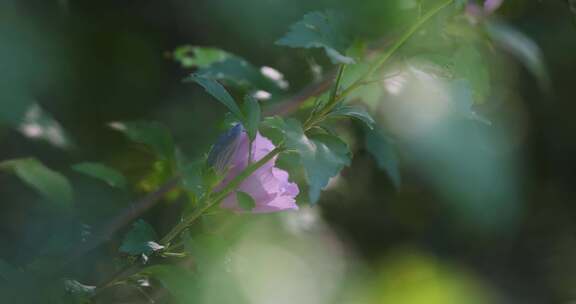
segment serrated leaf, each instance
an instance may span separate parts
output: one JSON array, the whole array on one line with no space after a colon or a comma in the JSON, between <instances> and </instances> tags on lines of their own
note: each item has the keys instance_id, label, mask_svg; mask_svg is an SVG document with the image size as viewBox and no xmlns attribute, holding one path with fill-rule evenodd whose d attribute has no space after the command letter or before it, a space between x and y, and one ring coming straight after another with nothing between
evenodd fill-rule
<instances>
[{"instance_id":1,"label":"serrated leaf","mask_svg":"<svg viewBox=\"0 0 576 304\"><path fill-rule=\"evenodd\" d=\"M544 61L544 57L542 52L538 45L528 36L506 23L494 21L486 22L486 29L488 34L495 42L508 51L517 59L538 79L540 84L544 89L548 89L550 80L546 66Z\"/></svg>"},{"instance_id":2,"label":"serrated leaf","mask_svg":"<svg viewBox=\"0 0 576 304\"><path fill-rule=\"evenodd\" d=\"M269 125L282 131L284 135L286 147L299 153L302 164L304 168L309 185L309 198L312 203L317 202L320 196L321 191L326 187L330 179L338 174L346 166L350 165L350 153L347 145L336 136L321 134L311 136L307 136L304 132L301 125L298 121L291 119L285 121L277 117L269 121Z\"/></svg>"},{"instance_id":3,"label":"serrated leaf","mask_svg":"<svg viewBox=\"0 0 576 304\"><path fill-rule=\"evenodd\" d=\"M367 111L363 109L358 107L348 106L341 106L330 113L329 116L344 117L350 117L358 120L364 123L368 128L373 129L374 127L375 121Z\"/></svg>"},{"instance_id":4,"label":"serrated leaf","mask_svg":"<svg viewBox=\"0 0 576 304\"><path fill-rule=\"evenodd\" d=\"M126 235L119 250L122 252L132 255L139 255L143 254L148 255L164 247L155 242L157 235L153 227L143 220L139 220L134 223L132 228Z\"/></svg>"},{"instance_id":5,"label":"serrated leaf","mask_svg":"<svg viewBox=\"0 0 576 304\"><path fill-rule=\"evenodd\" d=\"M120 172L115 169L105 165L98 163L85 162L77 164L72 167L74 170L78 172L102 181L113 187L125 189L127 185L126 178Z\"/></svg>"},{"instance_id":6,"label":"serrated leaf","mask_svg":"<svg viewBox=\"0 0 576 304\"><path fill-rule=\"evenodd\" d=\"M251 211L256 206L256 202L255 201L250 194L240 191L236 191L236 196L239 206L245 211Z\"/></svg>"},{"instance_id":7,"label":"serrated leaf","mask_svg":"<svg viewBox=\"0 0 576 304\"><path fill-rule=\"evenodd\" d=\"M232 97L224 87L219 83L215 80L202 76L195 75L191 75L188 79L197 83L203 87L208 93L228 108L239 120L243 120L243 115L238 106Z\"/></svg>"},{"instance_id":8,"label":"serrated leaf","mask_svg":"<svg viewBox=\"0 0 576 304\"><path fill-rule=\"evenodd\" d=\"M161 124L156 122L136 121L132 121L130 122L117 122L109 123L110 127L125 134L132 141L143 144L148 146L156 153L158 157L164 160L173 160L175 157L175 146L170 132L166 127Z\"/></svg>"},{"instance_id":9,"label":"serrated leaf","mask_svg":"<svg viewBox=\"0 0 576 304\"><path fill-rule=\"evenodd\" d=\"M176 61L180 63L182 67L187 68L196 68L194 67L204 68L209 66L216 62L220 62L232 56L232 55L225 51L220 49L207 47L203 47L191 46L187 45L176 48L173 53L173 57Z\"/></svg>"},{"instance_id":10,"label":"serrated leaf","mask_svg":"<svg viewBox=\"0 0 576 304\"><path fill-rule=\"evenodd\" d=\"M243 108L244 112L245 119L243 125L247 133L250 140L253 141L255 138L258 131L258 127L261 119L261 110L259 102L255 98L250 95L246 95Z\"/></svg>"},{"instance_id":11,"label":"serrated leaf","mask_svg":"<svg viewBox=\"0 0 576 304\"><path fill-rule=\"evenodd\" d=\"M348 64L354 63L355 60L342 54L349 43L342 33L344 31L337 21L334 13L330 12L312 12L305 15L302 20L292 25L289 32L275 42L278 45L296 48L323 48L333 63Z\"/></svg>"},{"instance_id":12,"label":"serrated leaf","mask_svg":"<svg viewBox=\"0 0 576 304\"><path fill-rule=\"evenodd\" d=\"M67 178L60 173L53 170L45 166L39 161L33 158L26 158L24 159L17 159L6 161L0 163L0 170L8 170L12 171L24 182L48 199L66 208L70 208L73 200L73 190Z\"/></svg>"},{"instance_id":13,"label":"serrated leaf","mask_svg":"<svg viewBox=\"0 0 576 304\"><path fill-rule=\"evenodd\" d=\"M371 130L365 129L365 146L367 151L373 156L377 163L379 168L385 172L393 183L396 188L399 188L401 184L401 178L398 161L398 157L392 139L375 129Z\"/></svg>"}]
</instances>

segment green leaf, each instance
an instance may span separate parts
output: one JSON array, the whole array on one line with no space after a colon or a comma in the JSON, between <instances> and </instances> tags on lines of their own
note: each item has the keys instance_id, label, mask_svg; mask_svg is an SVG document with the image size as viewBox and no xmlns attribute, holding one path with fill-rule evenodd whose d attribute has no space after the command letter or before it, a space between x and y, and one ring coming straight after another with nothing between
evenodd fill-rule
<instances>
[{"instance_id":1,"label":"green leaf","mask_svg":"<svg viewBox=\"0 0 576 304\"><path fill-rule=\"evenodd\" d=\"M173 53L173 57L176 61L180 63L182 67L187 68L196 68L194 67L204 68L209 66L217 62L220 62L232 56L232 55L227 52L220 49L215 48L203 47L198 47L186 45L176 48Z\"/></svg>"},{"instance_id":2,"label":"green leaf","mask_svg":"<svg viewBox=\"0 0 576 304\"><path fill-rule=\"evenodd\" d=\"M200 160L181 166L181 175L182 177L181 182L183 187L187 190L193 192L196 198L200 198L204 194L206 190L204 176L205 164L203 160Z\"/></svg>"},{"instance_id":3,"label":"green leaf","mask_svg":"<svg viewBox=\"0 0 576 304\"><path fill-rule=\"evenodd\" d=\"M71 207L73 200L73 190L67 178L61 174L45 166L39 161L33 158L26 158L24 159L17 159L5 161L0 163L0 170L8 170L12 171L24 182L48 199L62 206L67 208Z\"/></svg>"},{"instance_id":4,"label":"green leaf","mask_svg":"<svg viewBox=\"0 0 576 304\"><path fill-rule=\"evenodd\" d=\"M256 206L256 202L255 201L250 194L240 191L236 191L236 197L238 201L240 207L245 211L251 211Z\"/></svg>"},{"instance_id":5,"label":"green leaf","mask_svg":"<svg viewBox=\"0 0 576 304\"><path fill-rule=\"evenodd\" d=\"M200 292L198 278L192 273L181 267L173 265L155 265L142 270L142 273L150 276L158 280L167 291L173 296L177 303L181 304L198 303L198 295Z\"/></svg>"},{"instance_id":6,"label":"green leaf","mask_svg":"<svg viewBox=\"0 0 576 304\"><path fill-rule=\"evenodd\" d=\"M72 167L74 170L78 172L102 181L113 187L125 189L127 185L126 178L120 172L115 169L99 163L84 162L77 164Z\"/></svg>"},{"instance_id":7,"label":"green leaf","mask_svg":"<svg viewBox=\"0 0 576 304\"><path fill-rule=\"evenodd\" d=\"M155 242L157 235L152 226L143 220L139 220L134 223L132 229L127 233L119 250L122 252L132 255L138 255L143 254L148 255L156 251L163 249L163 247Z\"/></svg>"},{"instance_id":8,"label":"green leaf","mask_svg":"<svg viewBox=\"0 0 576 304\"><path fill-rule=\"evenodd\" d=\"M287 148L298 152L309 184L309 198L312 203L317 202L321 192L327 185L330 179L338 174L346 166L350 165L350 153L347 145L336 136L321 134L311 136L307 136L304 132L300 123L293 119L285 121L280 118L276 117L268 120L268 125L281 130L285 138L285 143Z\"/></svg>"},{"instance_id":9,"label":"green leaf","mask_svg":"<svg viewBox=\"0 0 576 304\"><path fill-rule=\"evenodd\" d=\"M245 119L243 125L247 133L250 140L253 141L255 138L258 131L259 124L261 119L261 110L259 102L255 98L250 95L246 95L243 108L244 110Z\"/></svg>"},{"instance_id":10,"label":"green leaf","mask_svg":"<svg viewBox=\"0 0 576 304\"><path fill-rule=\"evenodd\" d=\"M67 292L71 294L78 295L78 296L87 298L93 296L96 292L96 286L93 286L85 285L75 280L66 279L65 281L64 279L64 287Z\"/></svg>"},{"instance_id":11,"label":"green leaf","mask_svg":"<svg viewBox=\"0 0 576 304\"><path fill-rule=\"evenodd\" d=\"M509 25L502 22L492 21L486 23L486 29L489 36L498 44L509 52L525 66L538 80L543 89L548 89L550 85L550 80L542 52L538 45L529 37L523 33Z\"/></svg>"},{"instance_id":12,"label":"green leaf","mask_svg":"<svg viewBox=\"0 0 576 304\"><path fill-rule=\"evenodd\" d=\"M329 116L344 117L349 117L354 118L364 123L368 128L373 129L374 127L375 121L367 111L361 108L349 106L341 106L330 113Z\"/></svg>"},{"instance_id":13,"label":"green leaf","mask_svg":"<svg viewBox=\"0 0 576 304\"><path fill-rule=\"evenodd\" d=\"M480 102L484 101L489 96L491 88L490 81L490 76L487 63L483 59L481 54L474 46L466 45L457 50L453 57L454 67L454 71L456 78L462 78L468 81L473 91L474 99Z\"/></svg>"},{"instance_id":14,"label":"green leaf","mask_svg":"<svg viewBox=\"0 0 576 304\"><path fill-rule=\"evenodd\" d=\"M391 138L388 137L378 130L374 129L370 130L366 129L365 134L365 146L368 152L373 156L377 163L380 170L383 170L391 180L396 188L399 188L401 184L401 177L399 167L397 154L394 148L394 144Z\"/></svg>"},{"instance_id":15,"label":"green leaf","mask_svg":"<svg viewBox=\"0 0 576 304\"><path fill-rule=\"evenodd\" d=\"M175 157L175 146L170 132L166 127L161 124L156 122L136 121L130 122L117 122L109 123L110 127L125 134L132 141L149 146L157 155L159 157L164 160L173 160Z\"/></svg>"},{"instance_id":16,"label":"green leaf","mask_svg":"<svg viewBox=\"0 0 576 304\"><path fill-rule=\"evenodd\" d=\"M278 45L296 48L323 48L325 52L334 64L353 64L355 60L342 54L347 47L348 41L341 33L344 31L336 20L334 13L330 12L312 12L305 15L302 20L292 25L289 32L283 37L275 42Z\"/></svg>"},{"instance_id":17,"label":"green leaf","mask_svg":"<svg viewBox=\"0 0 576 304\"><path fill-rule=\"evenodd\" d=\"M229 109L239 120L243 120L243 115L236 103L232 97L221 84L214 80L203 76L191 75L188 79L195 82L202 86L207 92L219 101Z\"/></svg>"},{"instance_id":18,"label":"green leaf","mask_svg":"<svg viewBox=\"0 0 576 304\"><path fill-rule=\"evenodd\" d=\"M462 79L458 79L453 81L448 84L452 98L454 107L456 114L464 117L468 119L475 120L483 123L489 125L492 123L478 114L473 110L474 102L471 86L467 80Z\"/></svg>"}]
</instances>

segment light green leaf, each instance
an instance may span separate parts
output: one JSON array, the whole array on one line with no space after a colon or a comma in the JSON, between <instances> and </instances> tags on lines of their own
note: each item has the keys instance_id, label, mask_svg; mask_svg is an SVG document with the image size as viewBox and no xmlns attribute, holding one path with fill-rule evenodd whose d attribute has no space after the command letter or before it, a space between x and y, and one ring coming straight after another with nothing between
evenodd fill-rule
<instances>
[{"instance_id":1,"label":"light green leaf","mask_svg":"<svg viewBox=\"0 0 576 304\"><path fill-rule=\"evenodd\" d=\"M276 117L268 120L268 126L279 129L284 135L286 147L299 153L302 164L304 168L309 185L309 198L312 203L317 202L320 196L321 191L326 187L330 179L338 174L346 166L350 165L350 153L347 145L336 136L322 134L310 136L305 134L300 123L292 119L285 121L280 118Z\"/></svg>"},{"instance_id":2,"label":"light green leaf","mask_svg":"<svg viewBox=\"0 0 576 304\"><path fill-rule=\"evenodd\" d=\"M204 68L209 66L216 62L220 62L232 56L232 55L225 51L220 49L207 47L201 47L185 45L180 47L176 48L173 53L173 57L176 61L180 63L182 67L187 68L196 68L194 67Z\"/></svg>"},{"instance_id":3,"label":"light green leaf","mask_svg":"<svg viewBox=\"0 0 576 304\"><path fill-rule=\"evenodd\" d=\"M461 78L468 81L473 91L473 95L475 100L481 103L489 96L491 88L490 83L490 76L487 63L483 59L481 54L477 49L467 44L466 46L460 47L453 56L454 67L453 68L456 78Z\"/></svg>"},{"instance_id":4,"label":"light green leaf","mask_svg":"<svg viewBox=\"0 0 576 304\"><path fill-rule=\"evenodd\" d=\"M542 52L538 45L528 36L511 26L503 22L493 21L486 23L486 29L489 36L498 44L509 52L525 66L539 81L543 89L548 89L550 84L550 80Z\"/></svg>"},{"instance_id":5,"label":"light green leaf","mask_svg":"<svg viewBox=\"0 0 576 304\"><path fill-rule=\"evenodd\" d=\"M73 201L73 190L67 178L61 174L45 166L39 161L33 158L24 158L5 161L0 163L0 170L9 170L13 172L24 182L48 199L66 208L70 208Z\"/></svg>"},{"instance_id":6,"label":"light green leaf","mask_svg":"<svg viewBox=\"0 0 576 304\"><path fill-rule=\"evenodd\" d=\"M221 84L214 80L203 76L191 75L188 79L195 82L202 86L207 92L219 101L229 109L239 120L243 120L243 115L233 98Z\"/></svg>"},{"instance_id":7,"label":"light green leaf","mask_svg":"<svg viewBox=\"0 0 576 304\"><path fill-rule=\"evenodd\" d=\"M345 32L338 23L333 12L312 12L305 15L302 20L292 25L289 32L283 37L275 42L278 45L296 48L323 48L328 56L334 64L349 64L354 63L354 59L348 57L343 54L348 45L348 41L341 33Z\"/></svg>"},{"instance_id":8,"label":"light green leaf","mask_svg":"<svg viewBox=\"0 0 576 304\"><path fill-rule=\"evenodd\" d=\"M139 220L134 223L132 229L127 233L119 250L122 252L132 255L138 255L143 254L147 255L159 250L163 249L164 247L155 242L157 235L153 227L143 220Z\"/></svg>"},{"instance_id":9,"label":"light green leaf","mask_svg":"<svg viewBox=\"0 0 576 304\"><path fill-rule=\"evenodd\" d=\"M75 171L100 180L104 182L113 187L125 189L127 185L126 178L120 172L113 168L107 166L100 163L95 163L86 162L77 164L72 167Z\"/></svg>"},{"instance_id":10,"label":"light green leaf","mask_svg":"<svg viewBox=\"0 0 576 304\"><path fill-rule=\"evenodd\" d=\"M250 95L246 95L243 108L244 110L245 119L243 125L247 133L250 140L253 141L255 138L258 131L258 127L261 119L261 110L259 102L255 98Z\"/></svg>"},{"instance_id":11,"label":"light green leaf","mask_svg":"<svg viewBox=\"0 0 576 304\"><path fill-rule=\"evenodd\" d=\"M240 191L236 191L236 196L239 206L245 211L250 211L256 206L256 202L255 201L250 194Z\"/></svg>"},{"instance_id":12,"label":"light green leaf","mask_svg":"<svg viewBox=\"0 0 576 304\"><path fill-rule=\"evenodd\" d=\"M130 122L117 122L109 123L110 127L125 134L132 141L149 146L157 155L159 157L164 160L173 160L175 157L175 146L169 130L161 124L156 122L136 121Z\"/></svg>"},{"instance_id":13,"label":"light green leaf","mask_svg":"<svg viewBox=\"0 0 576 304\"><path fill-rule=\"evenodd\" d=\"M375 121L367 111L363 109L358 107L348 106L341 106L330 113L329 116L342 117L349 117L357 119L365 124L368 128L373 129L374 127Z\"/></svg>"},{"instance_id":14,"label":"light green leaf","mask_svg":"<svg viewBox=\"0 0 576 304\"><path fill-rule=\"evenodd\" d=\"M373 156L377 163L379 168L385 172L391 180L396 188L399 188L401 184L401 178L398 161L398 157L394 147L392 139L375 129L371 130L365 129L365 146L368 152Z\"/></svg>"}]
</instances>

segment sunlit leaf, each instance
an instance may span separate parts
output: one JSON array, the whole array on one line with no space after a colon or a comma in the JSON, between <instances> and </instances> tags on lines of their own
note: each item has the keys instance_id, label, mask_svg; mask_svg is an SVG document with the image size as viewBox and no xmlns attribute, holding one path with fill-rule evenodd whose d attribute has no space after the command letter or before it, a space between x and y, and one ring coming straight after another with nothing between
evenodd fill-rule
<instances>
[{"instance_id":1,"label":"sunlit leaf","mask_svg":"<svg viewBox=\"0 0 576 304\"><path fill-rule=\"evenodd\" d=\"M115 169L100 163L95 163L85 162L77 164L72 167L75 171L100 180L106 183L111 186L124 189L127 185L126 178L120 172Z\"/></svg>"},{"instance_id":2,"label":"sunlit leaf","mask_svg":"<svg viewBox=\"0 0 576 304\"><path fill-rule=\"evenodd\" d=\"M385 135L380 131L375 129L371 130L365 129L365 146L367 151L373 156L377 163L379 168L385 172L393 183L395 187L399 188L401 184L401 178L398 161L398 156L394 146L392 139Z\"/></svg>"},{"instance_id":3,"label":"sunlit leaf","mask_svg":"<svg viewBox=\"0 0 576 304\"><path fill-rule=\"evenodd\" d=\"M191 46L187 45L185 46L181 46L174 50L173 55L174 59L178 62L185 68L193 68L197 67L202 68L208 67L214 63L222 61L228 58L232 55L227 52L217 48L203 47Z\"/></svg>"},{"instance_id":4,"label":"sunlit leaf","mask_svg":"<svg viewBox=\"0 0 576 304\"><path fill-rule=\"evenodd\" d=\"M238 119L243 120L243 115L240 109L232 97L224 87L215 80L202 76L195 75L191 75L188 79L197 83L203 87L207 92L224 105L235 115Z\"/></svg>"},{"instance_id":5,"label":"sunlit leaf","mask_svg":"<svg viewBox=\"0 0 576 304\"><path fill-rule=\"evenodd\" d=\"M123 133L131 140L148 146L157 154L157 156L164 160L172 160L175 156L175 146L169 130L161 124L156 122L136 121L132 121L130 122L117 122L109 123L110 127Z\"/></svg>"},{"instance_id":6,"label":"sunlit leaf","mask_svg":"<svg viewBox=\"0 0 576 304\"><path fill-rule=\"evenodd\" d=\"M69 208L73 201L73 190L67 178L60 173L53 170L45 166L39 161L33 158L26 158L24 159L17 159L5 161L0 163L0 170L9 170L13 172L24 182L48 199L64 207Z\"/></svg>"},{"instance_id":7,"label":"sunlit leaf","mask_svg":"<svg viewBox=\"0 0 576 304\"><path fill-rule=\"evenodd\" d=\"M305 15L302 20L292 25L289 32L283 37L276 41L277 46L278 45L296 48L323 48L333 63L349 64L354 63L354 59L348 57L343 54L349 42L343 34L344 30L338 22L334 12L312 12Z\"/></svg>"},{"instance_id":8,"label":"sunlit leaf","mask_svg":"<svg viewBox=\"0 0 576 304\"><path fill-rule=\"evenodd\" d=\"M158 238L156 233L152 226L143 220L139 220L134 223L132 228L126 235L119 250L122 252L132 255L138 255L143 254L148 255L156 251L165 248L154 241Z\"/></svg>"}]
</instances>

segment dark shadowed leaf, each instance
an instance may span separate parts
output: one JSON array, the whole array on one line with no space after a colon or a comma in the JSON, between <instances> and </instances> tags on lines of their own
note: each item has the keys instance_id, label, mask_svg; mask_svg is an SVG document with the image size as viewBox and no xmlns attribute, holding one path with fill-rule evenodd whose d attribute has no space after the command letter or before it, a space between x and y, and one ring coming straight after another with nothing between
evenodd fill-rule
<instances>
[{"instance_id":1,"label":"dark shadowed leaf","mask_svg":"<svg viewBox=\"0 0 576 304\"><path fill-rule=\"evenodd\" d=\"M159 250L163 249L164 247L155 242L157 235L153 227L143 220L139 220L134 223L132 228L126 235L120 248L120 251L132 255L138 255L143 254L147 255Z\"/></svg>"},{"instance_id":2,"label":"dark shadowed leaf","mask_svg":"<svg viewBox=\"0 0 576 304\"><path fill-rule=\"evenodd\" d=\"M333 12L312 12L305 15L302 20L292 25L289 32L283 37L276 41L277 46L278 45L296 48L323 48L333 63L350 64L355 62L353 58L342 55L348 45L348 41L342 33L344 32L341 25L339 25L336 17Z\"/></svg>"},{"instance_id":3,"label":"dark shadowed leaf","mask_svg":"<svg viewBox=\"0 0 576 304\"><path fill-rule=\"evenodd\" d=\"M243 107L245 118L244 124L243 124L248 136L251 141L255 139L258 129L259 124L261 119L261 110L259 102L255 98L250 95L246 95Z\"/></svg>"},{"instance_id":4,"label":"dark shadowed leaf","mask_svg":"<svg viewBox=\"0 0 576 304\"><path fill-rule=\"evenodd\" d=\"M95 163L85 162L77 164L72 167L75 171L100 180L104 182L113 187L125 189L127 184L125 177L120 172L115 169L100 163Z\"/></svg>"},{"instance_id":5,"label":"dark shadowed leaf","mask_svg":"<svg viewBox=\"0 0 576 304\"><path fill-rule=\"evenodd\" d=\"M377 163L379 168L387 174L393 183L395 187L399 188L401 184L401 178L398 161L398 157L392 139L375 129L371 130L365 129L365 146L368 152L373 156Z\"/></svg>"},{"instance_id":6,"label":"dark shadowed leaf","mask_svg":"<svg viewBox=\"0 0 576 304\"><path fill-rule=\"evenodd\" d=\"M67 178L60 173L53 170L45 166L39 161L33 158L27 158L23 159L17 159L5 161L0 164L0 170L9 170L13 172L24 182L48 199L64 207L68 208L71 206L73 199L73 190Z\"/></svg>"},{"instance_id":7,"label":"dark shadowed leaf","mask_svg":"<svg viewBox=\"0 0 576 304\"><path fill-rule=\"evenodd\" d=\"M164 160L172 160L175 156L175 146L170 132L166 127L161 124L156 122L136 121L130 122L117 122L109 123L110 127L125 134L132 141L149 146L157 155L159 157Z\"/></svg>"},{"instance_id":8,"label":"dark shadowed leaf","mask_svg":"<svg viewBox=\"0 0 576 304\"><path fill-rule=\"evenodd\" d=\"M250 194L241 191L237 191L236 193L236 197L239 205L244 211L250 211L256 206L256 202L255 201Z\"/></svg>"},{"instance_id":9,"label":"dark shadowed leaf","mask_svg":"<svg viewBox=\"0 0 576 304\"><path fill-rule=\"evenodd\" d=\"M197 83L203 87L207 92L219 101L229 109L239 120L243 120L243 116L238 106L232 97L224 87L219 83L215 80L202 76L196 75L192 75L187 79Z\"/></svg>"}]
</instances>

